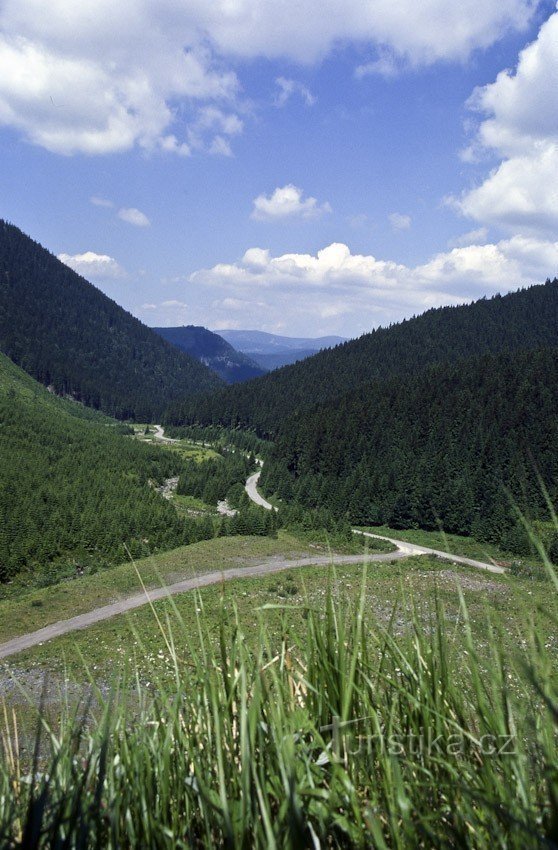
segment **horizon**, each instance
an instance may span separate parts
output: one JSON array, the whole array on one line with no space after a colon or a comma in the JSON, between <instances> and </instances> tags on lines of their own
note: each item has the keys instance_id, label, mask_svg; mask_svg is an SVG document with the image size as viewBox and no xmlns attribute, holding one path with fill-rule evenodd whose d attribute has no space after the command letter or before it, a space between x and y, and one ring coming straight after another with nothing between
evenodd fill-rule
<instances>
[{"instance_id":1,"label":"horizon","mask_svg":"<svg viewBox=\"0 0 558 850\"><path fill-rule=\"evenodd\" d=\"M59 0L47 17L35 4L7 0L0 15L3 33L0 43L0 212L147 325L165 327L190 324L220 331L251 328L278 335L352 338L439 306L457 305L541 282L558 274L558 203L548 188L558 167L558 12L554 1L511 0L454 4L433 0L420 10L406 0L387 10L332 1L326 21L314 0L279 15L259 0L249 0L243 11L233 3L223 21L218 9L170 9L130 0L121 8L105 7L105 0L87 0L78 6Z\"/></svg>"}]
</instances>

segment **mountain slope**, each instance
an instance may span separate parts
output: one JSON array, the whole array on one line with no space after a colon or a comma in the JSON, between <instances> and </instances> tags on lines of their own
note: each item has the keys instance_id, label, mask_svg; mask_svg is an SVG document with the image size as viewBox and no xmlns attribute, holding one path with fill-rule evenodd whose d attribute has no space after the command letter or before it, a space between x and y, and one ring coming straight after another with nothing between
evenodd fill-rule
<instances>
[{"instance_id":1,"label":"mountain slope","mask_svg":"<svg viewBox=\"0 0 558 850\"><path fill-rule=\"evenodd\" d=\"M334 336L315 338L296 338L281 336L259 331L228 330L220 332L222 336L238 350L244 353L266 371L276 369L302 360L325 348L333 347L347 341L343 338Z\"/></svg>"},{"instance_id":2,"label":"mountain slope","mask_svg":"<svg viewBox=\"0 0 558 850\"><path fill-rule=\"evenodd\" d=\"M526 544L509 497L529 519L549 519L541 480L555 505L558 493L558 348L519 352L506 352L465 361L428 367L421 372L360 387L336 402L315 407L285 421L261 476L265 490L310 506L318 505L360 524L386 524L396 527L438 528L502 544L507 548L525 553Z\"/></svg>"},{"instance_id":3,"label":"mountain slope","mask_svg":"<svg viewBox=\"0 0 558 850\"><path fill-rule=\"evenodd\" d=\"M0 349L32 376L62 394L68 394L111 415L146 420L158 417L166 405L173 400L217 388L220 382L210 370L170 345L14 226L0 221Z\"/></svg>"},{"instance_id":4,"label":"mountain slope","mask_svg":"<svg viewBox=\"0 0 558 850\"><path fill-rule=\"evenodd\" d=\"M80 404L55 396L25 373L0 353L0 559L0 583L26 570L47 583L56 578L124 560L127 556L124 543L135 556L173 547L188 541L192 531L188 522L180 519L171 505L157 493L152 484L182 472L182 465L178 454L122 436L126 426Z\"/></svg>"},{"instance_id":5,"label":"mountain slope","mask_svg":"<svg viewBox=\"0 0 558 850\"><path fill-rule=\"evenodd\" d=\"M317 351L313 349L288 349L290 350L281 351L274 353L266 353L250 352L249 356L261 367L267 371L271 371L285 366L293 364L313 356Z\"/></svg>"},{"instance_id":6,"label":"mountain slope","mask_svg":"<svg viewBox=\"0 0 558 850\"><path fill-rule=\"evenodd\" d=\"M477 355L558 345L558 280L506 295L481 300L469 305L436 309L388 328L379 329L333 349L323 351L304 361L278 370L242 385L228 388L192 401L173 405L165 415L169 424L194 423L249 427L262 436L273 436L288 417L323 402L333 402L352 389L390 377L415 373L431 364L457 361Z\"/></svg>"},{"instance_id":7,"label":"mountain slope","mask_svg":"<svg viewBox=\"0 0 558 850\"><path fill-rule=\"evenodd\" d=\"M221 336L202 327L195 326L151 328L165 340L196 359L211 369L228 384L245 381L263 375L268 370L262 368L242 352L237 351Z\"/></svg>"},{"instance_id":8,"label":"mountain slope","mask_svg":"<svg viewBox=\"0 0 558 850\"><path fill-rule=\"evenodd\" d=\"M297 338L273 334L261 331L232 329L219 332L221 336L238 350L244 352L252 352L262 354L302 349L316 351L335 346L346 341L343 337L335 336L327 336L316 338L307 337L303 338Z\"/></svg>"}]
</instances>

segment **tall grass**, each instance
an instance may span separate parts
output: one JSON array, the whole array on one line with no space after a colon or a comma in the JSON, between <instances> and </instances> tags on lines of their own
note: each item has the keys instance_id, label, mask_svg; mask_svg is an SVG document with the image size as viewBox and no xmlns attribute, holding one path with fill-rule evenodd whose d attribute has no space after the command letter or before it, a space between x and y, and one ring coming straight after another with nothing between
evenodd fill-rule
<instances>
[{"instance_id":1,"label":"tall grass","mask_svg":"<svg viewBox=\"0 0 558 850\"><path fill-rule=\"evenodd\" d=\"M32 766L21 763L16 720L4 711L0 771L0 847L5 848L213 848L422 848L470 847L509 850L558 846L558 766L557 751L558 694L549 653L533 632L521 654L505 656L496 626L492 627L490 657L479 657L463 600L459 624L448 629L440 603L429 610L409 602L408 623L400 635L395 614L387 627L371 620L365 608L365 576L357 608L329 589L323 609L306 608L302 628L291 634L287 609L280 632L268 626L269 612L261 610L258 639L245 641L239 619L225 614L218 638L209 631L200 597L197 636L156 618L166 642L171 676L138 669L135 681L121 680L108 700L97 692L93 706L63 710L56 732L42 717Z\"/></svg>"}]
</instances>

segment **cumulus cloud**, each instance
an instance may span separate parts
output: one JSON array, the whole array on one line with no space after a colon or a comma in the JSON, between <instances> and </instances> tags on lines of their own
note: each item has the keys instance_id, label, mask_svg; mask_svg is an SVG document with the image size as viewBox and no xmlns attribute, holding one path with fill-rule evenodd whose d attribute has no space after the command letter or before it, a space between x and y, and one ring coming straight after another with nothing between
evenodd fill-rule
<instances>
[{"instance_id":1,"label":"cumulus cloud","mask_svg":"<svg viewBox=\"0 0 558 850\"><path fill-rule=\"evenodd\" d=\"M475 91L469 102L470 108L486 117L481 122L474 140L464 157L473 160L484 152L490 152L502 160L480 185L467 192L459 199L450 199L454 206L466 215L482 223L496 225L507 230L545 236L555 233L558 226L558 186L555 178L558 173L558 11L541 26L537 39L521 52L516 69L501 72L493 83Z\"/></svg>"},{"instance_id":2,"label":"cumulus cloud","mask_svg":"<svg viewBox=\"0 0 558 850\"><path fill-rule=\"evenodd\" d=\"M199 107L236 103L240 88L233 61L283 58L306 64L319 61L340 43L368 44L375 52L386 49L413 66L441 60L462 60L476 48L486 48L511 29L525 28L537 4L535 0L469 0L448 4L446 0L400 0L396 3L329 0L325 9L322 0L288 0L279 4L261 0L193 0L185 4L182 0L79 0L51 0L46 15L44 0L3 0L0 21L0 123L16 129L28 140L58 154L104 154L130 150L133 146L186 156L193 150L187 133L196 123ZM200 149L227 152L227 145L208 136ZM227 133L216 133L227 142Z\"/></svg>"},{"instance_id":3,"label":"cumulus cloud","mask_svg":"<svg viewBox=\"0 0 558 850\"><path fill-rule=\"evenodd\" d=\"M145 149L188 154L188 145L170 127L180 123L185 127L196 120L198 106L208 102L233 101L238 91L238 80L234 72L221 66L195 29L189 15L169 8L169 4L144 3L139 0L124 0L116 4L107 0L54 0L45 16L43 0L6 0L0 17L0 122L20 130L30 141L56 153L70 155L75 153L102 154L128 150L137 144ZM177 101L182 105L180 115L176 109Z\"/></svg>"},{"instance_id":4,"label":"cumulus cloud","mask_svg":"<svg viewBox=\"0 0 558 850\"><path fill-rule=\"evenodd\" d=\"M393 229L397 231L406 230L411 227L412 220L409 215L402 214L395 212L388 215L388 219Z\"/></svg>"},{"instance_id":5,"label":"cumulus cloud","mask_svg":"<svg viewBox=\"0 0 558 850\"><path fill-rule=\"evenodd\" d=\"M99 279L113 279L120 278L125 276L125 271L114 258L107 255L100 254L90 251L80 254L70 255L66 253L62 253L58 255L58 259L88 280Z\"/></svg>"},{"instance_id":6,"label":"cumulus cloud","mask_svg":"<svg viewBox=\"0 0 558 850\"><path fill-rule=\"evenodd\" d=\"M217 264L212 268L197 271L188 278L191 285L206 287L212 293L222 292L221 297L212 301L212 314L216 320L226 320L230 311L243 310L262 325L287 320L292 332L302 332L310 327L315 331L362 332L377 325L399 320L433 307L463 303L488 293L504 292L534 283L539 283L554 275L558 266L558 242L518 236L494 244L468 245L437 254L423 264L410 266L370 255L353 254L346 244L334 243L313 255L293 253L273 256L268 249L250 248L238 262Z\"/></svg>"},{"instance_id":7,"label":"cumulus cloud","mask_svg":"<svg viewBox=\"0 0 558 850\"><path fill-rule=\"evenodd\" d=\"M263 194L254 199L251 218L262 221L279 221L292 218L314 219L332 211L328 201L320 205L315 197L304 198L303 190L291 184L276 189L269 197Z\"/></svg>"},{"instance_id":8,"label":"cumulus cloud","mask_svg":"<svg viewBox=\"0 0 558 850\"><path fill-rule=\"evenodd\" d=\"M316 98L312 93L308 87L298 81L279 76L275 81L279 89L275 99L275 103L278 107L282 107L289 101L291 97L296 96L300 97L307 106L313 106L316 102Z\"/></svg>"},{"instance_id":9,"label":"cumulus cloud","mask_svg":"<svg viewBox=\"0 0 558 850\"><path fill-rule=\"evenodd\" d=\"M136 208L121 208L118 212L118 217L122 220L134 226L142 228L149 227L151 223L148 217L141 211Z\"/></svg>"}]
</instances>

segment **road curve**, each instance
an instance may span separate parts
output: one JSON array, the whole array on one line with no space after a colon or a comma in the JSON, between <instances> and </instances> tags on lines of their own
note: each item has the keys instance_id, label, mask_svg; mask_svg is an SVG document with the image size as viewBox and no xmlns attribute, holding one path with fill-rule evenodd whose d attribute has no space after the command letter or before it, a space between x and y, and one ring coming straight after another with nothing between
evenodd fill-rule
<instances>
[{"instance_id":1,"label":"road curve","mask_svg":"<svg viewBox=\"0 0 558 850\"><path fill-rule=\"evenodd\" d=\"M440 558L497 574L502 574L506 572L505 568L493 563L489 563L451 554L443 551L430 548L372 533L353 529L353 533L361 535L366 537L388 541L397 547L398 554L402 553L406 556L431 555ZM261 496L257 489L257 485L261 474L261 470L248 477L245 488L251 500L270 511L274 507Z\"/></svg>"},{"instance_id":2,"label":"road curve","mask_svg":"<svg viewBox=\"0 0 558 850\"><path fill-rule=\"evenodd\" d=\"M262 471L260 470L250 476L247 480L245 486L245 490L251 500L256 504L267 510L277 510L274 506L261 496L257 489L257 485Z\"/></svg>"},{"instance_id":3,"label":"road curve","mask_svg":"<svg viewBox=\"0 0 558 850\"><path fill-rule=\"evenodd\" d=\"M398 552L406 556L430 555L456 563L467 565L493 573L498 574L502 574L506 573L506 569L494 563L489 563L449 553L443 551L421 546L405 541L401 541L384 536L353 529L353 533L366 537L388 541L397 546Z\"/></svg>"},{"instance_id":4,"label":"road curve","mask_svg":"<svg viewBox=\"0 0 558 850\"><path fill-rule=\"evenodd\" d=\"M395 552L369 555L327 556L307 557L294 560L276 560L251 566L216 571L180 581L171 585L136 594L66 620L59 621L34 632L22 635L0 645L0 659L6 658L60 636L86 628L97 623L128 612L160 599L226 581L247 577L261 577L286 570L308 566L322 566L334 563L388 562L413 556L430 555L453 562L499 574L507 572L504 568L496 564L484 562L372 533L353 529L353 533L366 537L388 541L398 548ZM268 510L277 510L258 493L257 486L261 470L249 476L244 488L253 502ZM163 428L157 424L154 437L164 442L177 442L165 437Z\"/></svg>"},{"instance_id":5,"label":"road curve","mask_svg":"<svg viewBox=\"0 0 558 850\"><path fill-rule=\"evenodd\" d=\"M165 443L173 443L180 442L179 440L167 437L164 436L164 428L160 425L154 425L155 430L153 435L155 439Z\"/></svg>"},{"instance_id":6,"label":"road curve","mask_svg":"<svg viewBox=\"0 0 558 850\"><path fill-rule=\"evenodd\" d=\"M97 623L142 607L149 603L175 595L231 580L249 577L261 577L287 570L309 566L326 566L332 564L356 564L366 562L388 562L407 557L405 552L392 552L365 556L361 555L313 556L290 560L281 560L277 559L252 566L232 568L215 571L187 579L170 585L141 592L66 620L59 621L33 632L15 638L0 645L0 660L58 637L76 631L83 630Z\"/></svg>"}]
</instances>

